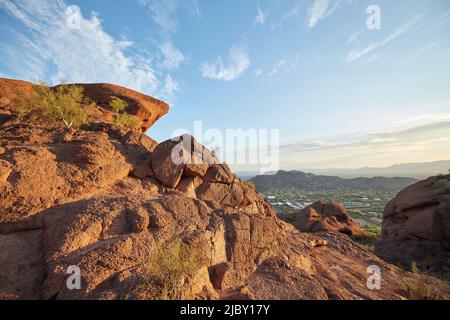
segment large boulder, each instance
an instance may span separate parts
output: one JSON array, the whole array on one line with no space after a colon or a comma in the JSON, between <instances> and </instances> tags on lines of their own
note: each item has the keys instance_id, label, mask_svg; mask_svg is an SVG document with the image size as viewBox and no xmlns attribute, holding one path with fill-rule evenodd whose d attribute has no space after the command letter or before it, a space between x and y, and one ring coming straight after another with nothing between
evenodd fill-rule
<instances>
[{"instance_id":1,"label":"large boulder","mask_svg":"<svg viewBox=\"0 0 450 320\"><path fill-rule=\"evenodd\" d=\"M323 231L328 232L332 231L339 232L352 236L360 236L362 232L359 224L351 219L343 205L334 201L328 202L318 201L296 213L295 216L294 226L299 230L303 232L319 232Z\"/></svg>"},{"instance_id":2,"label":"large boulder","mask_svg":"<svg viewBox=\"0 0 450 320\"><path fill-rule=\"evenodd\" d=\"M164 184L169 187L174 188L177 186L183 176L189 177L193 177L197 176L202 177L207 173L209 167L218 161L208 149L198 143L195 138L189 135L184 135L166 141L157 145L152 154L152 167L156 177Z\"/></svg>"},{"instance_id":3,"label":"large boulder","mask_svg":"<svg viewBox=\"0 0 450 320\"><path fill-rule=\"evenodd\" d=\"M450 271L450 190L444 184L450 184L450 175L438 177L431 177L410 186L399 192L386 206L383 217L382 230L382 236L376 247L376 253L387 259L409 267L414 263L421 269L448 275Z\"/></svg>"}]
</instances>

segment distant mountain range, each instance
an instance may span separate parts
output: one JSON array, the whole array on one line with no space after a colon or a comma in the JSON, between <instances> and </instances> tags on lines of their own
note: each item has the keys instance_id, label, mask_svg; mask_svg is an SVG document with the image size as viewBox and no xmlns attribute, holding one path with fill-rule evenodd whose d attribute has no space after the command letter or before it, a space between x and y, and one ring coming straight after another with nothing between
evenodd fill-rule
<instances>
[{"instance_id":1,"label":"distant mountain range","mask_svg":"<svg viewBox=\"0 0 450 320\"><path fill-rule=\"evenodd\" d=\"M299 171L287 171L280 170L276 174L270 175L261 175L253 177L250 181L253 182L258 190L277 189L284 189L294 187L312 191L316 190L355 189L390 189L399 190L413 183L417 182L417 180L413 178L395 177L374 177L370 178L364 177L346 179L336 176L316 175L311 173L307 173Z\"/></svg>"},{"instance_id":2,"label":"distant mountain range","mask_svg":"<svg viewBox=\"0 0 450 320\"><path fill-rule=\"evenodd\" d=\"M327 169L305 170L317 174L335 175L348 178L359 177L374 177L378 176L391 177L411 177L419 179L422 179L439 174L439 173L446 174L450 168L450 160L443 161L439 161L422 163L410 163L398 164L383 168L377 168L367 167L356 169Z\"/></svg>"},{"instance_id":3,"label":"distant mountain range","mask_svg":"<svg viewBox=\"0 0 450 320\"><path fill-rule=\"evenodd\" d=\"M380 168L372 167L367 167L355 169L301 169L301 171L308 172L319 175L337 176L343 178L370 177L407 177L411 178L422 179L442 173L443 174L447 173L450 168L450 160L445 160L443 161L439 161L420 163L409 163L397 164L387 167ZM249 179L259 174L260 173L248 171L237 173L244 179ZM275 172L271 172L270 174L275 174Z\"/></svg>"}]
</instances>

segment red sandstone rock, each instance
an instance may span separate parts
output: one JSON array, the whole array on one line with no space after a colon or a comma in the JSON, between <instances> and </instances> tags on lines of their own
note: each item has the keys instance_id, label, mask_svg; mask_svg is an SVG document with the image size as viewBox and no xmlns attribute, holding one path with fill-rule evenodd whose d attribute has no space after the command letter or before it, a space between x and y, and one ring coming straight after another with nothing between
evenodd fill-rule
<instances>
[{"instance_id":1,"label":"red sandstone rock","mask_svg":"<svg viewBox=\"0 0 450 320\"><path fill-rule=\"evenodd\" d=\"M333 201L328 203L322 201L318 201L297 213L296 212L294 226L301 231L306 232L334 231L343 233L352 236L357 236L361 235L361 229L358 223L354 222L349 216L347 210L339 203Z\"/></svg>"},{"instance_id":2,"label":"red sandstone rock","mask_svg":"<svg viewBox=\"0 0 450 320\"><path fill-rule=\"evenodd\" d=\"M385 209L382 227L382 237L375 249L378 255L409 268L413 262L421 269L432 272L448 272L450 255L450 191L440 186L438 180L450 181L450 175L440 177L431 177L410 186L399 192L396 197L389 202Z\"/></svg>"}]
</instances>

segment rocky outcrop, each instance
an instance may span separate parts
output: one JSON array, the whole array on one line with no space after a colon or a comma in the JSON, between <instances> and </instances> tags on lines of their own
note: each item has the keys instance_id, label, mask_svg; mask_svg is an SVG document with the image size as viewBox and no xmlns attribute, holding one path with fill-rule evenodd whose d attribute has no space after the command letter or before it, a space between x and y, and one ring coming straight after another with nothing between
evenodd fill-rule
<instances>
[{"instance_id":1,"label":"rocky outcrop","mask_svg":"<svg viewBox=\"0 0 450 320\"><path fill-rule=\"evenodd\" d=\"M345 235L333 232L301 233L292 226L277 219L269 203L253 189L249 188L210 152L187 135L158 144L140 132L127 131L105 123L95 124L77 131L51 130L31 124L9 121L0 126L0 177L0 299L151 299L156 297L146 286L149 280L148 264L155 251L171 239L178 238L189 248L201 254L202 258L193 275L186 276L181 283L180 298L215 299L243 298L262 299L399 299L407 297L399 279L407 278L431 286L444 298L449 298L449 284L432 278L409 273L385 262L361 248ZM367 287L367 267L376 264L382 271L382 290L372 290ZM71 289L66 285L74 266L80 270L81 289ZM332 206L316 210L321 214L336 216Z\"/></svg>"},{"instance_id":2,"label":"rocky outcrop","mask_svg":"<svg viewBox=\"0 0 450 320\"><path fill-rule=\"evenodd\" d=\"M446 181L450 181L450 175L439 177L431 177L406 188L398 193L396 197L387 204L383 215L382 236L376 247L377 254L391 261L410 267L413 262L422 270L450 275L450 192L444 185Z\"/></svg>"},{"instance_id":3,"label":"rocky outcrop","mask_svg":"<svg viewBox=\"0 0 450 320\"><path fill-rule=\"evenodd\" d=\"M91 101L95 102L96 106L94 109L88 104L84 107L89 109L94 114L97 121L110 123L113 119L114 113L109 105L110 100L115 97L119 98L127 102L128 106L125 111L129 114L135 116L139 123L141 133L143 133L148 129L160 118L168 112L169 106L164 102L149 96L130 89L115 85L109 84L76 84L84 88L84 95ZM11 117L17 110L21 108L29 102L29 98L34 96L34 84L19 80L0 78L0 99L4 99L7 103L0 103L0 125Z\"/></svg>"},{"instance_id":4,"label":"rocky outcrop","mask_svg":"<svg viewBox=\"0 0 450 320\"><path fill-rule=\"evenodd\" d=\"M297 229L303 232L318 232L323 231L327 232L331 231L338 232L352 236L361 236L361 228L359 224L351 219L346 209L341 204L334 201L328 202L318 201L313 204L304 208L302 211L295 213L295 220L293 223Z\"/></svg>"}]
</instances>

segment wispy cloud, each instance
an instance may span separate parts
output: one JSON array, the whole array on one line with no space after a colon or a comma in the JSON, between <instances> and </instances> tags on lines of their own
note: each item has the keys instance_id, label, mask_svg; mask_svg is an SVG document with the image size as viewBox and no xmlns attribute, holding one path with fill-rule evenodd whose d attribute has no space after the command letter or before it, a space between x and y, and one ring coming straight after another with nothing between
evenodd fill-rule
<instances>
[{"instance_id":1,"label":"wispy cloud","mask_svg":"<svg viewBox=\"0 0 450 320\"><path fill-rule=\"evenodd\" d=\"M363 32L364 31L360 30L355 32L354 32L348 39L346 43L348 45L355 43L359 39Z\"/></svg>"},{"instance_id":2,"label":"wispy cloud","mask_svg":"<svg viewBox=\"0 0 450 320\"><path fill-rule=\"evenodd\" d=\"M407 64L412 62L415 60L424 53L434 48L439 44L437 43L432 43L430 44L425 46L419 49L415 54L408 58L402 59L401 59L397 62L400 64Z\"/></svg>"},{"instance_id":3,"label":"wispy cloud","mask_svg":"<svg viewBox=\"0 0 450 320\"><path fill-rule=\"evenodd\" d=\"M282 59L281 59L273 66L272 71L271 71L266 75L270 77L271 77L279 73L281 69L285 69L287 65L287 64L286 60Z\"/></svg>"},{"instance_id":4,"label":"wispy cloud","mask_svg":"<svg viewBox=\"0 0 450 320\"><path fill-rule=\"evenodd\" d=\"M442 147L450 143L450 118L444 119L435 119L426 123L417 123L406 128L386 130L382 132L330 139L325 138L303 141L296 143L282 146L280 150L281 166L288 169L303 168L340 168L374 166L374 167L387 166L397 163L432 161L450 159L450 150ZM426 117L429 121L434 117Z\"/></svg>"},{"instance_id":5,"label":"wispy cloud","mask_svg":"<svg viewBox=\"0 0 450 320\"><path fill-rule=\"evenodd\" d=\"M367 54L378 48L383 47L389 44L401 36L408 31L422 18L422 14L420 14L415 16L411 19L405 22L397 29L391 34L387 37L380 41L372 43L365 47L360 49L355 49L351 51L347 54L347 62L351 62L358 59Z\"/></svg>"},{"instance_id":6,"label":"wispy cloud","mask_svg":"<svg viewBox=\"0 0 450 320\"><path fill-rule=\"evenodd\" d=\"M382 54L376 53L371 55L367 58L366 63L367 64L369 64L374 62L378 60L382 57Z\"/></svg>"},{"instance_id":7,"label":"wispy cloud","mask_svg":"<svg viewBox=\"0 0 450 320\"><path fill-rule=\"evenodd\" d=\"M186 59L182 52L178 49L174 47L172 43L170 41L166 41L160 45L159 48L161 52L163 57L163 61L161 62L161 66L164 68L171 70L177 70L179 69L181 64L186 61Z\"/></svg>"},{"instance_id":8,"label":"wispy cloud","mask_svg":"<svg viewBox=\"0 0 450 320\"><path fill-rule=\"evenodd\" d=\"M231 81L236 79L242 75L246 71L250 65L250 60L249 53L246 46L232 46L224 62L221 56L219 56L214 63L203 63L200 69L203 76L207 78L226 81Z\"/></svg>"},{"instance_id":9,"label":"wispy cloud","mask_svg":"<svg viewBox=\"0 0 450 320\"><path fill-rule=\"evenodd\" d=\"M270 77L274 76L279 73L282 72L290 72L294 70L298 65L300 62L300 55L296 54L295 58L293 60L289 61L285 59L281 59L272 67L271 71L267 73L267 76Z\"/></svg>"},{"instance_id":10,"label":"wispy cloud","mask_svg":"<svg viewBox=\"0 0 450 320\"><path fill-rule=\"evenodd\" d=\"M259 77L263 75L263 71L261 69L257 69L256 71L255 69L254 76L258 78Z\"/></svg>"},{"instance_id":11,"label":"wispy cloud","mask_svg":"<svg viewBox=\"0 0 450 320\"><path fill-rule=\"evenodd\" d=\"M278 25L274 23L271 27L274 30L278 28L281 29L284 22L292 18L297 18L300 14L301 7L301 3L300 1L296 1L291 9L284 14L282 16L280 20Z\"/></svg>"},{"instance_id":12,"label":"wispy cloud","mask_svg":"<svg viewBox=\"0 0 450 320\"><path fill-rule=\"evenodd\" d=\"M177 15L178 11L182 11L190 16L195 17L201 17L201 12L198 5L197 0L138 0L138 4L143 8L145 8L152 19L155 23L161 27L163 31L172 33L177 31L178 26Z\"/></svg>"},{"instance_id":13,"label":"wispy cloud","mask_svg":"<svg viewBox=\"0 0 450 320\"><path fill-rule=\"evenodd\" d=\"M175 80L174 80L170 74L167 74L164 80L164 84L161 91L160 91L158 95L166 101L172 105L174 105L175 101L175 95L179 90L179 83Z\"/></svg>"},{"instance_id":14,"label":"wispy cloud","mask_svg":"<svg viewBox=\"0 0 450 320\"><path fill-rule=\"evenodd\" d=\"M257 11L258 11L254 21L255 24L259 25L263 25L267 19L268 11L263 11L261 8L259 3L257 3Z\"/></svg>"},{"instance_id":15,"label":"wispy cloud","mask_svg":"<svg viewBox=\"0 0 450 320\"><path fill-rule=\"evenodd\" d=\"M94 12L88 19L82 15L79 7L66 5L63 1L23 0L10 1L0 0L0 7L28 27L27 35L21 33L17 38L16 43L1 47L3 59L8 60L13 72L18 77L32 80L48 78L53 82L58 82L63 79L70 82L111 82L126 86L143 92L154 93L159 85L159 81L148 57L127 54L127 49L133 43L115 39L103 29L102 22ZM33 65L34 79L30 79L29 65ZM23 64L19 65L13 62L18 61L17 56L23 56L20 60Z\"/></svg>"},{"instance_id":16,"label":"wispy cloud","mask_svg":"<svg viewBox=\"0 0 450 320\"><path fill-rule=\"evenodd\" d=\"M339 8L343 2L342 0L314 0L313 4L308 8L308 27L313 28L319 21L323 20L332 14L335 10Z\"/></svg>"}]
</instances>

